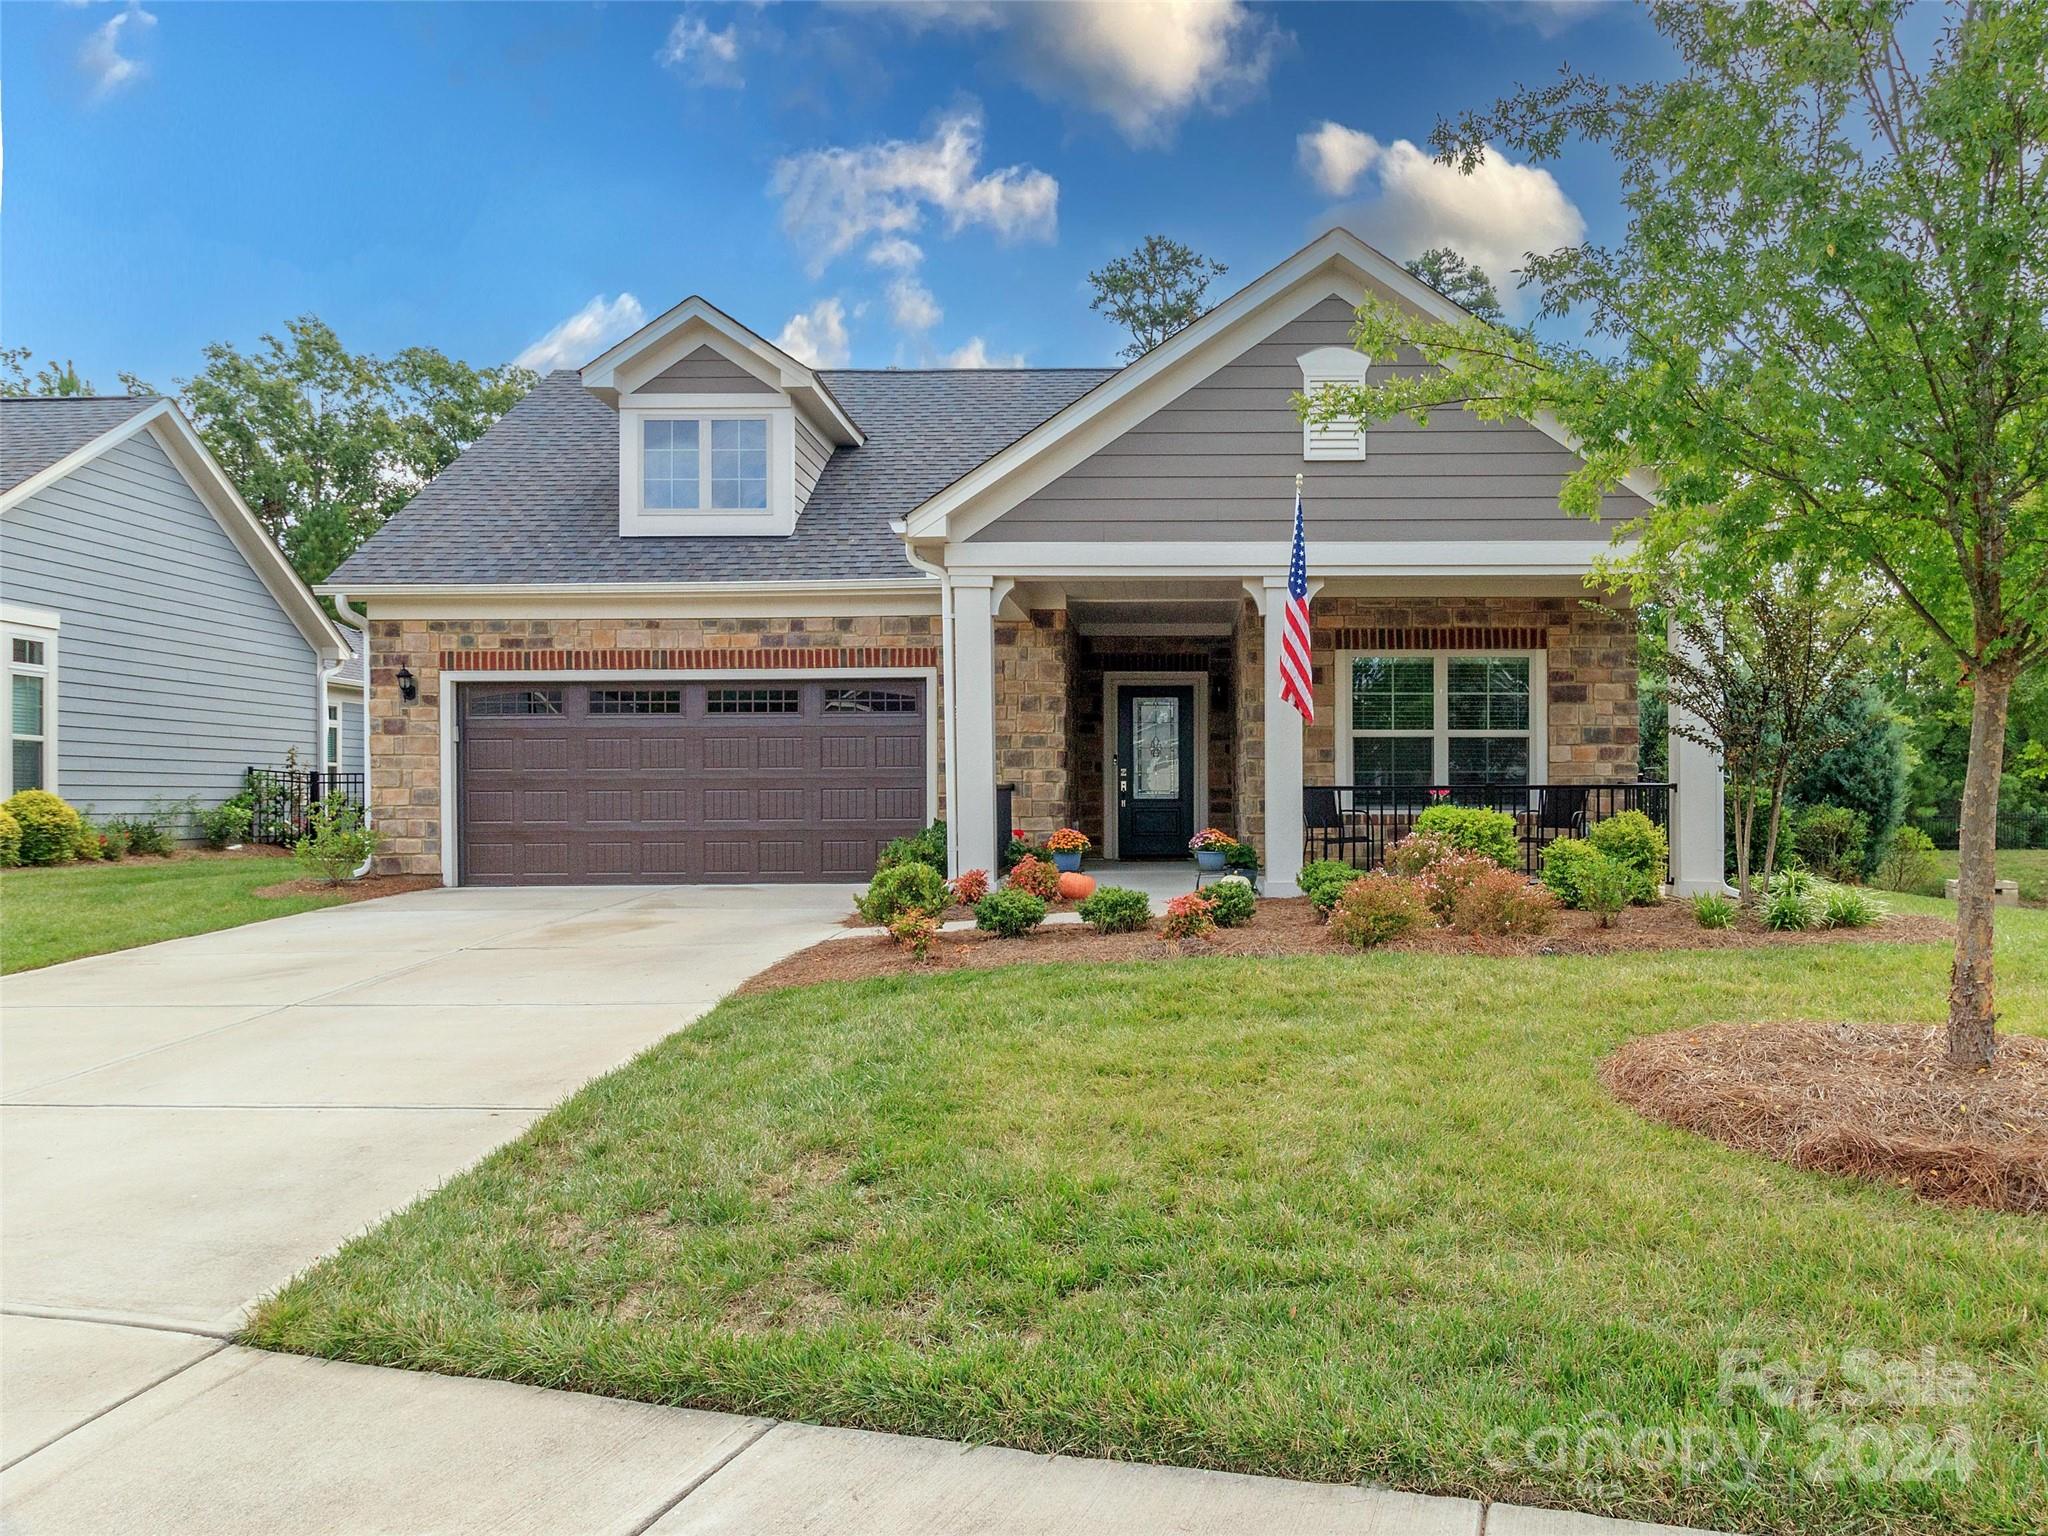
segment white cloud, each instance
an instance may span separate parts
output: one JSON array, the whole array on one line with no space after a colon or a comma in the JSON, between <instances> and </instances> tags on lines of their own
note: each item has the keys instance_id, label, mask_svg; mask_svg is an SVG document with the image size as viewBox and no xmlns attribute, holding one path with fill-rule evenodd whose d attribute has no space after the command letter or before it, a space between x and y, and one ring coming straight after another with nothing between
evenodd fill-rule
<instances>
[{"instance_id":1,"label":"white cloud","mask_svg":"<svg viewBox=\"0 0 2048 1536\"><path fill-rule=\"evenodd\" d=\"M809 151L778 161L769 188L783 199L782 221L786 232L806 251L813 276L864 238L903 236L921 227L927 207L943 215L948 234L972 225L986 226L1002 239L1052 239L1057 223L1058 182L1046 173L1019 164L980 174L984 119L978 106L970 105L948 112L922 140L889 140L854 148L839 147Z\"/></svg>"},{"instance_id":2,"label":"white cloud","mask_svg":"<svg viewBox=\"0 0 2048 1536\"><path fill-rule=\"evenodd\" d=\"M942 358L942 365L948 368L961 369L1022 367L1026 361L1022 353L1017 353L1000 356L990 356L983 338L975 336L962 346Z\"/></svg>"},{"instance_id":3,"label":"white cloud","mask_svg":"<svg viewBox=\"0 0 2048 1536\"><path fill-rule=\"evenodd\" d=\"M1434 246L1450 246L1487 271L1511 314L1525 313L1529 295L1516 289L1514 276L1530 251L1546 252L1583 241L1587 228L1582 214L1547 169L1513 162L1489 146L1484 160L1470 176L1440 162L1408 140L1397 139L1372 156L1367 167L1371 196L1339 212L1340 220L1398 260L1407 260Z\"/></svg>"},{"instance_id":4,"label":"white cloud","mask_svg":"<svg viewBox=\"0 0 2048 1536\"><path fill-rule=\"evenodd\" d=\"M1383 150L1373 136L1326 119L1315 129L1297 136L1298 153L1301 165L1325 194L1339 198L1350 194L1360 177Z\"/></svg>"},{"instance_id":5,"label":"white cloud","mask_svg":"<svg viewBox=\"0 0 2048 1536\"><path fill-rule=\"evenodd\" d=\"M932 292L914 276L905 274L892 281L887 289L892 321L904 333L919 334L930 331L943 319L943 311Z\"/></svg>"},{"instance_id":6,"label":"white cloud","mask_svg":"<svg viewBox=\"0 0 2048 1536\"><path fill-rule=\"evenodd\" d=\"M1620 4L1620 0L1508 0L1496 8L1510 16L1529 25L1541 36L1547 39L1556 36L1594 13L1604 5Z\"/></svg>"},{"instance_id":7,"label":"white cloud","mask_svg":"<svg viewBox=\"0 0 2048 1536\"><path fill-rule=\"evenodd\" d=\"M898 236L891 236L878 241L868 250L866 258L871 265L902 271L914 270L923 260L924 252L916 243Z\"/></svg>"},{"instance_id":8,"label":"white cloud","mask_svg":"<svg viewBox=\"0 0 2048 1536\"><path fill-rule=\"evenodd\" d=\"M664 67L688 76L700 85L738 88L745 84L740 70L741 50L736 23L715 31L703 20L686 12L677 15L656 58Z\"/></svg>"},{"instance_id":9,"label":"white cloud","mask_svg":"<svg viewBox=\"0 0 2048 1536\"><path fill-rule=\"evenodd\" d=\"M1263 90L1276 54L1288 35L1239 0L1069 0L1065 3L1006 6L999 13L1017 41L1015 57L1027 83L1040 95L1071 100L1109 117L1128 141L1141 146L1169 141L1180 119L1197 107L1216 113L1228 112Z\"/></svg>"},{"instance_id":10,"label":"white cloud","mask_svg":"<svg viewBox=\"0 0 2048 1536\"><path fill-rule=\"evenodd\" d=\"M522 351L514 361L519 366L545 373L553 369L580 367L603 352L608 346L639 328L646 320L641 302L629 292L622 292L612 301L599 294Z\"/></svg>"},{"instance_id":11,"label":"white cloud","mask_svg":"<svg viewBox=\"0 0 2048 1536\"><path fill-rule=\"evenodd\" d=\"M845 367L850 360L851 350L844 309L839 298L825 298L809 310L792 316L776 339L777 345L806 365L817 368Z\"/></svg>"},{"instance_id":12,"label":"white cloud","mask_svg":"<svg viewBox=\"0 0 2048 1536\"><path fill-rule=\"evenodd\" d=\"M137 35L156 26L156 17L131 0L129 4L91 32L79 51L78 64L91 80L94 96L103 98L137 81L145 72L144 64L122 52L124 41L132 43Z\"/></svg>"}]
</instances>

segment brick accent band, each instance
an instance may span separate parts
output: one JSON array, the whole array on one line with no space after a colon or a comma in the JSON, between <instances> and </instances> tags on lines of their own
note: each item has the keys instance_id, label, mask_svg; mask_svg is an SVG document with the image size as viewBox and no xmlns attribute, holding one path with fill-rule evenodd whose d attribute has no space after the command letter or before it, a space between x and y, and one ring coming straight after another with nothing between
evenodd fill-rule
<instances>
[{"instance_id":1,"label":"brick accent band","mask_svg":"<svg viewBox=\"0 0 2048 1536\"><path fill-rule=\"evenodd\" d=\"M1459 650L1538 651L1548 648L1548 631L1540 627L1508 626L1407 627L1340 628L1331 633L1331 641L1335 650Z\"/></svg>"},{"instance_id":2,"label":"brick accent band","mask_svg":"<svg viewBox=\"0 0 2048 1536\"><path fill-rule=\"evenodd\" d=\"M445 671L746 671L882 668L937 668L938 647L882 646L806 647L767 646L758 648L618 649L594 650L538 649L467 649L439 652L439 667Z\"/></svg>"}]
</instances>

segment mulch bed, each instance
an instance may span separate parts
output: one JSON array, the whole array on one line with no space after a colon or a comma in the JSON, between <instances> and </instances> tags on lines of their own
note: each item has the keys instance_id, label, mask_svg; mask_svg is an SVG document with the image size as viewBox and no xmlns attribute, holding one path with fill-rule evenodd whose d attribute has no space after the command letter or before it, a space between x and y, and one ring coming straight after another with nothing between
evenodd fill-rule
<instances>
[{"instance_id":1,"label":"mulch bed","mask_svg":"<svg viewBox=\"0 0 2048 1536\"><path fill-rule=\"evenodd\" d=\"M1601 1068L1603 1082L1618 1099L1644 1115L1801 1168L1835 1172L1898 1185L1932 1201L2048 1216L2048 1039L2005 1034L1989 1069L1956 1069L1947 1064L1943 1030L1844 1023L1792 1022L1748 1025L1724 1023L1637 1039L1617 1051Z\"/></svg>"},{"instance_id":2,"label":"mulch bed","mask_svg":"<svg viewBox=\"0 0 2048 1536\"><path fill-rule=\"evenodd\" d=\"M301 895L330 894L339 896L343 904L440 887L440 877L416 875L369 876L338 886L319 879L301 878L256 888L252 894L262 898L281 898Z\"/></svg>"},{"instance_id":3,"label":"mulch bed","mask_svg":"<svg viewBox=\"0 0 2048 1536\"><path fill-rule=\"evenodd\" d=\"M1016 941L972 931L940 934L929 960L918 964L907 949L884 937L831 939L794 954L751 979L742 992L933 971L1023 964L1155 960L1193 956L1271 956L1360 953L1336 940L1303 898L1262 900L1254 917L1242 927L1219 930L1212 940L1173 944L1154 931L1104 936L1083 925L1048 926ZM1508 956L1578 954L1674 949L1692 950L1867 942L1954 942L1954 925L1937 917L1892 915L1869 929L1773 933L1745 915L1733 929L1711 930L1699 927L1687 902L1668 902L1624 911L1611 929L1601 929L1592 915L1566 910L1545 936L1510 939L1478 939L1442 929L1425 930L1383 947L1388 951Z\"/></svg>"}]
</instances>

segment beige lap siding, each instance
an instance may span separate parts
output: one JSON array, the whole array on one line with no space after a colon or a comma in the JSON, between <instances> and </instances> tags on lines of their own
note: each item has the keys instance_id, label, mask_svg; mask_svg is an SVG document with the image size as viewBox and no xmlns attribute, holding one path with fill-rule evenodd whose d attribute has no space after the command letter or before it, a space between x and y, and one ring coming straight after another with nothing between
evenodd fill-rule
<instances>
[{"instance_id":1,"label":"beige lap siding","mask_svg":"<svg viewBox=\"0 0 2048 1536\"><path fill-rule=\"evenodd\" d=\"M441 676L443 671L667 672L898 668L939 669L940 621L936 615L846 617L659 619L371 619L369 714L373 734L372 793L375 820L386 837L378 861L379 873L441 875ZM399 701L396 679L399 668L411 669L419 695L411 705ZM943 706L935 684L931 707L935 713Z\"/></svg>"}]
</instances>

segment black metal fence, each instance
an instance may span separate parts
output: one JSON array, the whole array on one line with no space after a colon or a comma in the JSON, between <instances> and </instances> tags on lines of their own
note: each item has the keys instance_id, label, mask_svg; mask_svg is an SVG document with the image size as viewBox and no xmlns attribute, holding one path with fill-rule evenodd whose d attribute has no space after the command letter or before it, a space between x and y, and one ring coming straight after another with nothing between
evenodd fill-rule
<instances>
[{"instance_id":1,"label":"black metal fence","mask_svg":"<svg viewBox=\"0 0 2048 1536\"><path fill-rule=\"evenodd\" d=\"M324 801L338 797L362 805L364 797L364 776L360 774L318 770L268 769L248 767L244 781L251 798L251 841L290 847L308 834L312 811Z\"/></svg>"},{"instance_id":2,"label":"black metal fence","mask_svg":"<svg viewBox=\"0 0 2048 1536\"><path fill-rule=\"evenodd\" d=\"M1583 836L1590 825L1625 810L1640 810L1668 833L1674 785L1666 782L1566 785L1304 786L1305 859L1341 859L1365 870L1379 866L1389 846L1410 834L1422 811L1439 804L1489 808L1515 817L1525 873L1539 874L1544 846L1560 836Z\"/></svg>"}]
</instances>

